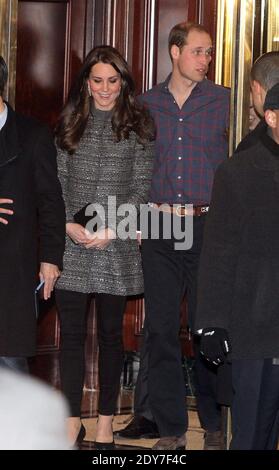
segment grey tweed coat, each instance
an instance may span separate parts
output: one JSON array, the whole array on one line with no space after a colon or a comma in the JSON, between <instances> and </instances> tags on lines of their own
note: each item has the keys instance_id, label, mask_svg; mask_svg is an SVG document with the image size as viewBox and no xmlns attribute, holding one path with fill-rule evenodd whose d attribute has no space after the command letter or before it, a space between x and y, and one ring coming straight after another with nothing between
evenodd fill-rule
<instances>
[{"instance_id":1,"label":"grey tweed coat","mask_svg":"<svg viewBox=\"0 0 279 470\"><path fill-rule=\"evenodd\" d=\"M129 139L116 142L113 136L111 125L111 111L94 110L89 119L87 127L81 140L77 151L72 156L58 149L58 172L62 187L66 208L66 218L68 222L73 220L73 215L88 203L97 203L102 205L107 216L108 206L108 196L116 196L116 207L124 203L131 203L138 207L147 201L153 165L153 143L147 143L145 147L138 142L135 134L131 133ZM105 250L87 249L73 243L70 238L66 235L66 247L63 264L65 268L55 288L88 293L107 293L117 295L135 295L143 292L143 279L140 252L136 239L122 240L116 237ZM117 217L118 223L122 217Z\"/></svg>"}]
</instances>

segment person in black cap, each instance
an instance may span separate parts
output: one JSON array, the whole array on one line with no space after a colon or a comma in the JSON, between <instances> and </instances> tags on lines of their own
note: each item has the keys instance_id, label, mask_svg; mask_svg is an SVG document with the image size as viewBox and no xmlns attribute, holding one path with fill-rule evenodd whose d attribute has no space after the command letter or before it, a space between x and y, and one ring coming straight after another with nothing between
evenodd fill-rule
<instances>
[{"instance_id":1,"label":"person in black cap","mask_svg":"<svg viewBox=\"0 0 279 470\"><path fill-rule=\"evenodd\" d=\"M200 262L198 290L198 303L195 328L202 329L201 352L207 360L216 364L222 364L228 357L232 363L233 398L231 410L232 414L232 432L231 449L243 449L264 450L277 448L279 432L279 305L278 287L279 279L279 113L279 82L267 92L263 109L267 128L253 147L238 153L220 165L215 176L212 200L205 230L204 242Z\"/></svg>"},{"instance_id":2,"label":"person in black cap","mask_svg":"<svg viewBox=\"0 0 279 470\"><path fill-rule=\"evenodd\" d=\"M249 148L256 144L261 135L266 132L267 125L264 116L264 111L263 107L267 93L275 84L279 82L279 51L270 51L258 57L252 66L250 74L250 83L253 106L258 116L261 118L257 126L241 140L236 150L238 152Z\"/></svg>"}]
</instances>

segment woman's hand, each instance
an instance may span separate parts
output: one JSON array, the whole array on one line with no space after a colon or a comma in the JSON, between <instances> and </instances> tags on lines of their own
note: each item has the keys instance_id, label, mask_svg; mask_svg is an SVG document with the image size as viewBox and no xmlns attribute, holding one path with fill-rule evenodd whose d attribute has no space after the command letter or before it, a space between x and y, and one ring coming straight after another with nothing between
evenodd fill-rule
<instances>
[{"instance_id":1,"label":"woman's hand","mask_svg":"<svg viewBox=\"0 0 279 470\"><path fill-rule=\"evenodd\" d=\"M93 234L86 230L85 231L85 232L87 236L87 241L84 245L86 249L94 248L100 250L105 248L109 245L112 240L116 238L116 235L114 231L110 228L104 228L99 230Z\"/></svg>"},{"instance_id":2,"label":"woman's hand","mask_svg":"<svg viewBox=\"0 0 279 470\"><path fill-rule=\"evenodd\" d=\"M82 225L75 223L68 222L70 223L66 223L66 232L67 234L75 244L85 245L88 241L88 236L86 236L85 229Z\"/></svg>"}]
</instances>

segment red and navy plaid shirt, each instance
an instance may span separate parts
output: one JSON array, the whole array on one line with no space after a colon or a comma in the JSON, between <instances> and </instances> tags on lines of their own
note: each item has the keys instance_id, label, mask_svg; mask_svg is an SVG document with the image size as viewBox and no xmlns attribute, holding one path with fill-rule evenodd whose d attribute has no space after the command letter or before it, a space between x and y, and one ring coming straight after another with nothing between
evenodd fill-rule
<instances>
[{"instance_id":1,"label":"red and navy plaid shirt","mask_svg":"<svg viewBox=\"0 0 279 470\"><path fill-rule=\"evenodd\" d=\"M211 81L206 79L196 85L181 110L178 106L168 88L169 76L167 80L141 95L140 99L150 111L156 123L156 151L150 196L150 202L177 204L187 204L201 205L208 204L210 200L214 174L217 167L228 155L228 138L230 90L215 84Z\"/></svg>"}]
</instances>

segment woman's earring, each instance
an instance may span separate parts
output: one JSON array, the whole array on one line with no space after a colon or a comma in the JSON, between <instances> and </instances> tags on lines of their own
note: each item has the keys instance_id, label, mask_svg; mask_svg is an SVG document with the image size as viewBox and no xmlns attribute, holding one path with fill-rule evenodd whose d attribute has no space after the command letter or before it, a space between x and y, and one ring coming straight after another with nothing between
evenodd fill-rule
<instances>
[{"instance_id":1,"label":"woman's earring","mask_svg":"<svg viewBox=\"0 0 279 470\"><path fill-rule=\"evenodd\" d=\"M92 92L89 84L88 82L88 92L89 96L92 96Z\"/></svg>"}]
</instances>

